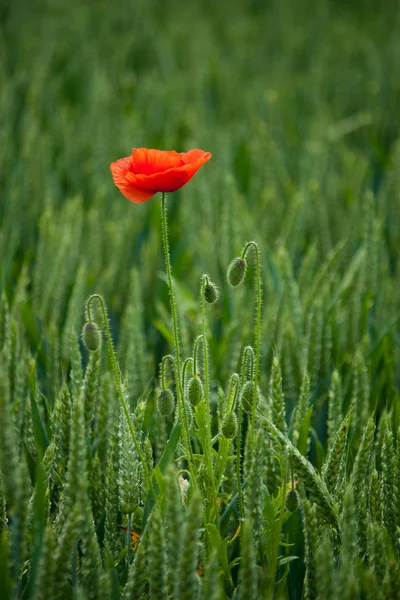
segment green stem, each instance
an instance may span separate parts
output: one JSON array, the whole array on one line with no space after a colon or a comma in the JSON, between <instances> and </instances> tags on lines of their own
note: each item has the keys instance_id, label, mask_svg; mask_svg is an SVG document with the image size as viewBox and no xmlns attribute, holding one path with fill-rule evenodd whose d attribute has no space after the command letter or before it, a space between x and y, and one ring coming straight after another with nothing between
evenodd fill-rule
<instances>
[{"instance_id":1,"label":"green stem","mask_svg":"<svg viewBox=\"0 0 400 600\"><path fill-rule=\"evenodd\" d=\"M167 217L166 194L164 191L162 194L161 210L162 216L162 232L163 246L168 282L170 303L173 325L174 346L178 378L177 387L180 385L181 366L180 355L180 351L179 334L177 312L176 304L173 286L172 273L169 250L168 229Z\"/></svg>"},{"instance_id":2,"label":"green stem","mask_svg":"<svg viewBox=\"0 0 400 600\"><path fill-rule=\"evenodd\" d=\"M249 248L252 247L255 253L256 261L256 272L257 294L257 309L255 333L256 360L254 382L254 394L251 421L251 438L253 443L254 441L255 419L259 377L261 346L261 309L262 301L261 276L260 255L258 246L256 242L250 241L245 246L242 253L242 258L245 258Z\"/></svg>"},{"instance_id":3,"label":"green stem","mask_svg":"<svg viewBox=\"0 0 400 600\"><path fill-rule=\"evenodd\" d=\"M156 496L148 469L135 433L132 421L123 390L121 375L117 360L112 341L106 308L104 300L99 294L92 294L87 301L87 313L89 322L92 322L91 309L91 303L96 299L99 303L101 308L106 334L108 350L114 374L116 386L134 445L137 454L142 464L144 474L148 488L156 502Z\"/></svg>"},{"instance_id":4,"label":"green stem","mask_svg":"<svg viewBox=\"0 0 400 600\"><path fill-rule=\"evenodd\" d=\"M222 480L223 475L225 470L228 457L228 453L232 440L222 437L219 454L215 470L216 472L216 489L219 490ZM235 373L231 376L228 393L228 398L225 415L234 410L239 388L240 381L238 375Z\"/></svg>"},{"instance_id":5,"label":"green stem","mask_svg":"<svg viewBox=\"0 0 400 600\"><path fill-rule=\"evenodd\" d=\"M193 359L192 357L188 357L184 362L182 370L182 386L184 390L185 388L185 383L186 371L189 364L191 364L193 373L194 373L193 363Z\"/></svg>"},{"instance_id":6,"label":"green stem","mask_svg":"<svg viewBox=\"0 0 400 600\"><path fill-rule=\"evenodd\" d=\"M213 496L212 500L215 513L215 517L219 528L219 516L217 502L217 493L214 475L212 445L211 422L211 417L209 391L209 374L208 353L208 349L206 333L206 316L204 292L206 280L208 280L207 276L203 276L201 280L201 299L202 321L203 360L204 378L204 391L206 414L205 425L206 429L205 434L206 441L205 448L205 455Z\"/></svg>"},{"instance_id":7,"label":"green stem","mask_svg":"<svg viewBox=\"0 0 400 600\"><path fill-rule=\"evenodd\" d=\"M238 374L234 373L231 377L230 382L228 393L228 400L226 409L225 413L232 412L234 409L239 389L240 381Z\"/></svg>"},{"instance_id":8,"label":"green stem","mask_svg":"<svg viewBox=\"0 0 400 600\"><path fill-rule=\"evenodd\" d=\"M196 339L194 344L193 353L193 376L196 377L197 375L197 362L198 350L199 342L203 339L203 335L199 335Z\"/></svg>"},{"instance_id":9,"label":"green stem","mask_svg":"<svg viewBox=\"0 0 400 600\"><path fill-rule=\"evenodd\" d=\"M242 521L244 517L243 494L241 476L241 453L243 410L243 408L241 401L239 405L238 425L237 444L236 467L237 484L238 490L239 511L240 521ZM247 361L247 355L250 354L251 362L251 377L253 376L254 362L254 352L252 346L247 346L243 352L241 379L241 388L242 390L245 382Z\"/></svg>"},{"instance_id":10,"label":"green stem","mask_svg":"<svg viewBox=\"0 0 400 600\"><path fill-rule=\"evenodd\" d=\"M182 429L189 467L192 472L193 468L193 463L189 435L187 427L188 422L186 413L186 409L183 394L181 375L181 367L180 350L178 321L176 304L173 286L172 272L169 249L167 213L166 198L166 193L162 192L161 212L162 226L162 237L167 276L169 292L170 305L172 317L175 354L176 376L176 389L179 419L182 424Z\"/></svg>"},{"instance_id":11,"label":"green stem","mask_svg":"<svg viewBox=\"0 0 400 600\"><path fill-rule=\"evenodd\" d=\"M165 380L165 365L168 360L171 361L173 367L175 379L177 375L176 371L176 367L175 360L173 356L168 354L169 355L165 355L162 359L161 366L161 385L162 389L166 389Z\"/></svg>"}]
</instances>

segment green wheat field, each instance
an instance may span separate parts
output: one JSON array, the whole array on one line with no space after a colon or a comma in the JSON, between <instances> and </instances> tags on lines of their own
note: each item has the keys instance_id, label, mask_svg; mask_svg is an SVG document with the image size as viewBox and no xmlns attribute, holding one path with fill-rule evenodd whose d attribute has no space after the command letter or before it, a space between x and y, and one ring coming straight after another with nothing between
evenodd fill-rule
<instances>
[{"instance_id":1,"label":"green wheat field","mask_svg":"<svg viewBox=\"0 0 400 600\"><path fill-rule=\"evenodd\" d=\"M398 0L318 0L0 0L0 599L41 600L373 600L400 599L400 5ZM182 152L199 147L213 156L185 187L167 196L168 230L163 226L161 193L141 205L127 201L113 184L109 163L130 154L133 146ZM173 281L172 296L163 247L168 235Z\"/></svg>"}]
</instances>

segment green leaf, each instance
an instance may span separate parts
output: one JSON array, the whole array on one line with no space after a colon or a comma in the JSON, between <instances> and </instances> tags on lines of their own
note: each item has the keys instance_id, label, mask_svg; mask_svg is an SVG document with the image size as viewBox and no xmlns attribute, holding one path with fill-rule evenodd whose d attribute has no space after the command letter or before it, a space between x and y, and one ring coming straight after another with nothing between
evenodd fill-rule
<instances>
[{"instance_id":1,"label":"green leaf","mask_svg":"<svg viewBox=\"0 0 400 600\"><path fill-rule=\"evenodd\" d=\"M49 441L38 406L36 401L37 395L36 368L35 362L32 361L28 380L29 382L31 405L31 411L33 431L34 435L36 448L39 456L42 458L46 450L49 445Z\"/></svg>"},{"instance_id":2,"label":"green leaf","mask_svg":"<svg viewBox=\"0 0 400 600\"><path fill-rule=\"evenodd\" d=\"M318 471L321 469L325 459L325 452L323 447L314 428L310 429L314 441L316 453L316 467Z\"/></svg>"},{"instance_id":3,"label":"green leaf","mask_svg":"<svg viewBox=\"0 0 400 600\"><path fill-rule=\"evenodd\" d=\"M307 456L308 444L308 440L310 432L311 418L313 410L313 405L307 411L304 416L300 426L298 445L298 449L303 456Z\"/></svg>"},{"instance_id":4,"label":"green leaf","mask_svg":"<svg viewBox=\"0 0 400 600\"><path fill-rule=\"evenodd\" d=\"M11 588L11 582L9 568L8 569L9 561L8 536L7 529L3 529L1 533L0 542L0 598L5 600L10 598Z\"/></svg>"},{"instance_id":5,"label":"green leaf","mask_svg":"<svg viewBox=\"0 0 400 600\"><path fill-rule=\"evenodd\" d=\"M230 501L220 519L220 528L224 528L223 527L228 520L231 513L237 509L237 505L238 493L236 492Z\"/></svg>"},{"instance_id":6,"label":"green leaf","mask_svg":"<svg viewBox=\"0 0 400 600\"><path fill-rule=\"evenodd\" d=\"M175 453L181 434L182 427L180 423L176 423L171 433L170 437L158 464L154 469L152 474L152 478L154 477L159 485L163 486L164 479L162 476L165 472L170 462L173 460ZM147 495L146 501L144 506L142 522L142 533L144 532L149 515L154 505L154 499L150 490Z\"/></svg>"},{"instance_id":7,"label":"green leaf","mask_svg":"<svg viewBox=\"0 0 400 600\"><path fill-rule=\"evenodd\" d=\"M296 556L292 556L284 557L280 556L278 559L278 565L281 566L288 564L288 563L298 559L300 558Z\"/></svg>"},{"instance_id":8,"label":"green leaf","mask_svg":"<svg viewBox=\"0 0 400 600\"><path fill-rule=\"evenodd\" d=\"M182 425L180 423L176 423L172 430L171 434L164 451L162 455L158 464L162 473L165 474L168 464L173 460L177 445L181 436Z\"/></svg>"},{"instance_id":9,"label":"green leaf","mask_svg":"<svg viewBox=\"0 0 400 600\"><path fill-rule=\"evenodd\" d=\"M36 462L30 451L30 450L25 440L21 437L21 442L24 453L27 463L29 473L32 485L34 486L35 485L36 473Z\"/></svg>"},{"instance_id":10,"label":"green leaf","mask_svg":"<svg viewBox=\"0 0 400 600\"><path fill-rule=\"evenodd\" d=\"M228 564L227 547L229 542L229 538L222 539L220 534L218 530L214 524L207 524L207 531L210 542L211 547L216 549L218 558L224 573L229 582L230 585L234 585L233 584L231 576L229 562Z\"/></svg>"},{"instance_id":11,"label":"green leaf","mask_svg":"<svg viewBox=\"0 0 400 600\"><path fill-rule=\"evenodd\" d=\"M40 462L37 466L35 481L36 479L35 492L33 498L33 517L32 521L33 529L33 540L34 546L31 561L31 576L28 584L23 593L23 598L30 598L35 588L37 573L41 554L42 544L46 523L46 503L47 475L44 465Z\"/></svg>"},{"instance_id":12,"label":"green leaf","mask_svg":"<svg viewBox=\"0 0 400 600\"><path fill-rule=\"evenodd\" d=\"M157 319L156 318L153 322L154 327L158 330L167 342L172 345L174 344L174 340L173 335L169 328L161 321Z\"/></svg>"}]
</instances>

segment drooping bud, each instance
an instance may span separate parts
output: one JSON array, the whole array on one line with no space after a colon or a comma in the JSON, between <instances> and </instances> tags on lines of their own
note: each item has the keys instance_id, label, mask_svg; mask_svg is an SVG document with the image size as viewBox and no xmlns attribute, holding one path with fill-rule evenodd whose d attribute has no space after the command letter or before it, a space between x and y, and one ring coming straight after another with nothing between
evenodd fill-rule
<instances>
[{"instance_id":1,"label":"drooping bud","mask_svg":"<svg viewBox=\"0 0 400 600\"><path fill-rule=\"evenodd\" d=\"M252 413L252 409L254 401L254 395L255 385L253 381L247 381L244 386L242 391L241 398L242 405L244 410L248 413Z\"/></svg>"},{"instance_id":2,"label":"drooping bud","mask_svg":"<svg viewBox=\"0 0 400 600\"><path fill-rule=\"evenodd\" d=\"M96 351L100 348L101 344L101 333L96 323L94 322L87 322L84 326L82 332L82 340L84 345L88 351L92 352Z\"/></svg>"},{"instance_id":3,"label":"drooping bud","mask_svg":"<svg viewBox=\"0 0 400 600\"><path fill-rule=\"evenodd\" d=\"M219 291L217 286L212 282L208 280L204 287L204 297L207 303L212 304L216 302L219 298Z\"/></svg>"},{"instance_id":4,"label":"drooping bud","mask_svg":"<svg viewBox=\"0 0 400 600\"><path fill-rule=\"evenodd\" d=\"M171 390L167 389L165 390L161 390L157 400L157 407L160 415L164 417L168 417L173 411L175 403L173 394L172 394Z\"/></svg>"},{"instance_id":5,"label":"drooping bud","mask_svg":"<svg viewBox=\"0 0 400 600\"><path fill-rule=\"evenodd\" d=\"M233 287L235 287L242 283L245 277L246 273L247 263L245 259L240 257L236 257L230 264L227 271L227 279L229 284Z\"/></svg>"},{"instance_id":6,"label":"drooping bud","mask_svg":"<svg viewBox=\"0 0 400 600\"><path fill-rule=\"evenodd\" d=\"M293 513L298 507L298 496L296 491L292 489L291 489L287 492L286 499L286 509Z\"/></svg>"},{"instance_id":7,"label":"drooping bud","mask_svg":"<svg viewBox=\"0 0 400 600\"><path fill-rule=\"evenodd\" d=\"M229 412L224 417L221 429L223 436L228 439L232 439L236 435L237 427L237 421L235 413Z\"/></svg>"},{"instance_id":8,"label":"drooping bud","mask_svg":"<svg viewBox=\"0 0 400 600\"><path fill-rule=\"evenodd\" d=\"M204 394L203 387L201 380L197 377L193 377L190 381L188 387L188 400L192 406L196 406L200 403L202 399Z\"/></svg>"}]
</instances>

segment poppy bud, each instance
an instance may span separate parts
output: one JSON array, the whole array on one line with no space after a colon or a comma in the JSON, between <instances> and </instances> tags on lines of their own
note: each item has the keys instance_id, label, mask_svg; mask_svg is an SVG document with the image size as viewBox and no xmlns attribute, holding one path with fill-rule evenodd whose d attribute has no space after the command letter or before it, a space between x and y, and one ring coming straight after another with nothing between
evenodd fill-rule
<instances>
[{"instance_id":1,"label":"poppy bud","mask_svg":"<svg viewBox=\"0 0 400 600\"><path fill-rule=\"evenodd\" d=\"M228 282L232 287L236 287L244 280L246 272L247 264L246 260L240 257L236 257L230 264L227 271L227 276Z\"/></svg>"},{"instance_id":2,"label":"poppy bud","mask_svg":"<svg viewBox=\"0 0 400 600\"><path fill-rule=\"evenodd\" d=\"M206 282L204 289L204 297L207 303L212 304L216 302L218 300L219 296L219 291L217 287L213 282L209 281Z\"/></svg>"},{"instance_id":3,"label":"poppy bud","mask_svg":"<svg viewBox=\"0 0 400 600\"><path fill-rule=\"evenodd\" d=\"M286 499L286 509L293 513L298 507L298 498L297 494L295 490L292 489L287 492Z\"/></svg>"},{"instance_id":4,"label":"poppy bud","mask_svg":"<svg viewBox=\"0 0 400 600\"><path fill-rule=\"evenodd\" d=\"M241 396L241 400L243 408L247 413L251 413L253 405L254 399L254 393L255 385L253 381L249 381L244 384Z\"/></svg>"},{"instance_id":5,"label":"poppy bud","mask_svg":"<svg viewBox=\"0 0 400 600\"><path fill-rule=\"evenodd\" d=\"M228 439L232 439L236 435L237 427L237 422L236 415L232 412L226 414L223 420L222 426L221 430L224 437Z\"/></svg>"},{"instance_id":6,"label":"poppy bud","mask_svg":"<svg viewBox=\"0 0 400 600\"><path fill-rule=\"evenodd\" d=\"M87 322L84 326L82 332L82 339L83 343L87 350L92 352L96 351L100 348L101 344L101 333L96 323L92 322Z\"/></svg>"},{"instance_id":7,"label":"poppy bud","mask_svg":"<svg viewBox=\"0 0 400 600\"><path fill-rule=\"evenodd\" d=\"M188 400L192 406L197 406L201 401L203 397L204 392L203 387L201 380L197 377L193 377L190 381L188 387Z\"/></svg>"},{"instance_id":8,"label":"poppy bud","mask_svg":"<svg viewBox=\"0 0 400 600\"><path fill-rule=\"evenodd\" d=\"M175 403L173 393L169 390L161 390L157 400L157 405L160 415L164 417L168 417L173 411Z\"/></svg>"}]
</instances>

